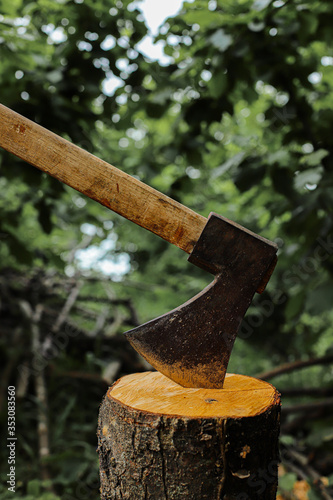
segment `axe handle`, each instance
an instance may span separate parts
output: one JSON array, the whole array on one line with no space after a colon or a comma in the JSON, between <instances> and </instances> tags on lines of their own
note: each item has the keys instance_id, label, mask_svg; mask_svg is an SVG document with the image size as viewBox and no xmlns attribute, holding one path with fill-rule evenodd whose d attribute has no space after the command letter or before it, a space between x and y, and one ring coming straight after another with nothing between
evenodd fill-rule
<instances>
[{"instance_id":1,"label":"axe handle","mask_svg":"<svg viewBox=\"0 0 333 500\"><path fill-rule=\"evenodd\" d=\"M206 223L207 219L149 186L64 139L19 114L0 104L0 146L27 162L98 202L142 227L154 233L188 253L191 252Z\"/></svg>"}]
</instances>

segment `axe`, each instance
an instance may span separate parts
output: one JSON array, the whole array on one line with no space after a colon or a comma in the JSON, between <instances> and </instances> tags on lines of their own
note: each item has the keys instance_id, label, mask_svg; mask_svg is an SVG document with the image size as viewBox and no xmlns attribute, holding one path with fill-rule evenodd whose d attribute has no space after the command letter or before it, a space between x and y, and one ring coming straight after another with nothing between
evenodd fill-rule
<instances>
[{"instance_id":1,"label":"axe","mask_svg":"<svg viewBox=\"0 0 333 500\"><path fill-rule=\"evenodd\" d=\"M0 104L0 146L27 162L171 243L188 253L190 262L214 275L214 281L200 293L176 309L125 333L132 346L157 370L184 387L201 388L222 388L233 344L242 320L255 292L262 293L276 264L277 245L270 241L215 213L211 213L207 219L138 180L4 106Z\"/></svg>"}]
</instances>

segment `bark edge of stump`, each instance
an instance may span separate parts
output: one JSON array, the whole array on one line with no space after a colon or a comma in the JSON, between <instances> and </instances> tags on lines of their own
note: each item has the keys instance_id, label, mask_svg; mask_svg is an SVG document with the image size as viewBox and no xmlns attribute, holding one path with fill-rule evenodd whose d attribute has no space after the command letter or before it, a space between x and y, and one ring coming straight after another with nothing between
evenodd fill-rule
<instances>
[{"instance_id":1,"label":"bark edge of stump","mask_svg":"<svg viewBox=\"0 0 333 500\"><path fill-rule=\"evenodd\" d=\"M100 406L98 429L98 449L100 465L101 500L127 499L132 500L220 500L245 500L250 499L275 500L277 488L277 474L279 458L278 443L280 420L280 394L272 385L264 381L241 375L227 374L223 389L191 389L182 387L158 372L145 372L128 375L121 378L110 387Z\"/></svg>"}]
</instances>

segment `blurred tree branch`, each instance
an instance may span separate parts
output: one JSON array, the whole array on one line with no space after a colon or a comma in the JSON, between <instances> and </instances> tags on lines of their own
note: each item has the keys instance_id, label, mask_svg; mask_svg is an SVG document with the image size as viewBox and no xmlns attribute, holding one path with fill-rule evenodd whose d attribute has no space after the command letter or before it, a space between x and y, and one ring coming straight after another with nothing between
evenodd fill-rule
<instances>
[{"instance_id":1,"label":"blurred tree branch","mask_svg":"<svg viewBox=\"0 0 333 500\"><path fill-rule=\"evenodd\" d=\"M333 354L329 354L318 358L314 358L306 360L301 360L284 364L271 370L257 374L256 377L263 380L268 380L277 376L292 372L300 369L312 366L329 364L333 363Z\"/></svg>"}]
</instances>

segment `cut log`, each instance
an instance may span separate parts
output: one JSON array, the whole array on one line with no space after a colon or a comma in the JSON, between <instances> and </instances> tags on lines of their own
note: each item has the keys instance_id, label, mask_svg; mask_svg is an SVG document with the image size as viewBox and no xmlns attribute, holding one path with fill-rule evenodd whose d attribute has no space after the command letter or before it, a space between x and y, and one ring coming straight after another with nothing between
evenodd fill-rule
<instances>
[{"instance_id":1,"label":"cut log","mask_svg":"<svg viewBox=\"0 0 333 500\"><path fill-rule=\"evenodd\" d=\"M247 376L227 374L223 389L192 389L181 387L158 372L146 372L124 376L109 389L100 407L98 434L98 446L100 465L101 499L158 500L241 500L252 499L271 500L276 499L278 458L278 443L280 412L280 395L274 387L266 382Z\"/></svg>"}]
</instances>

